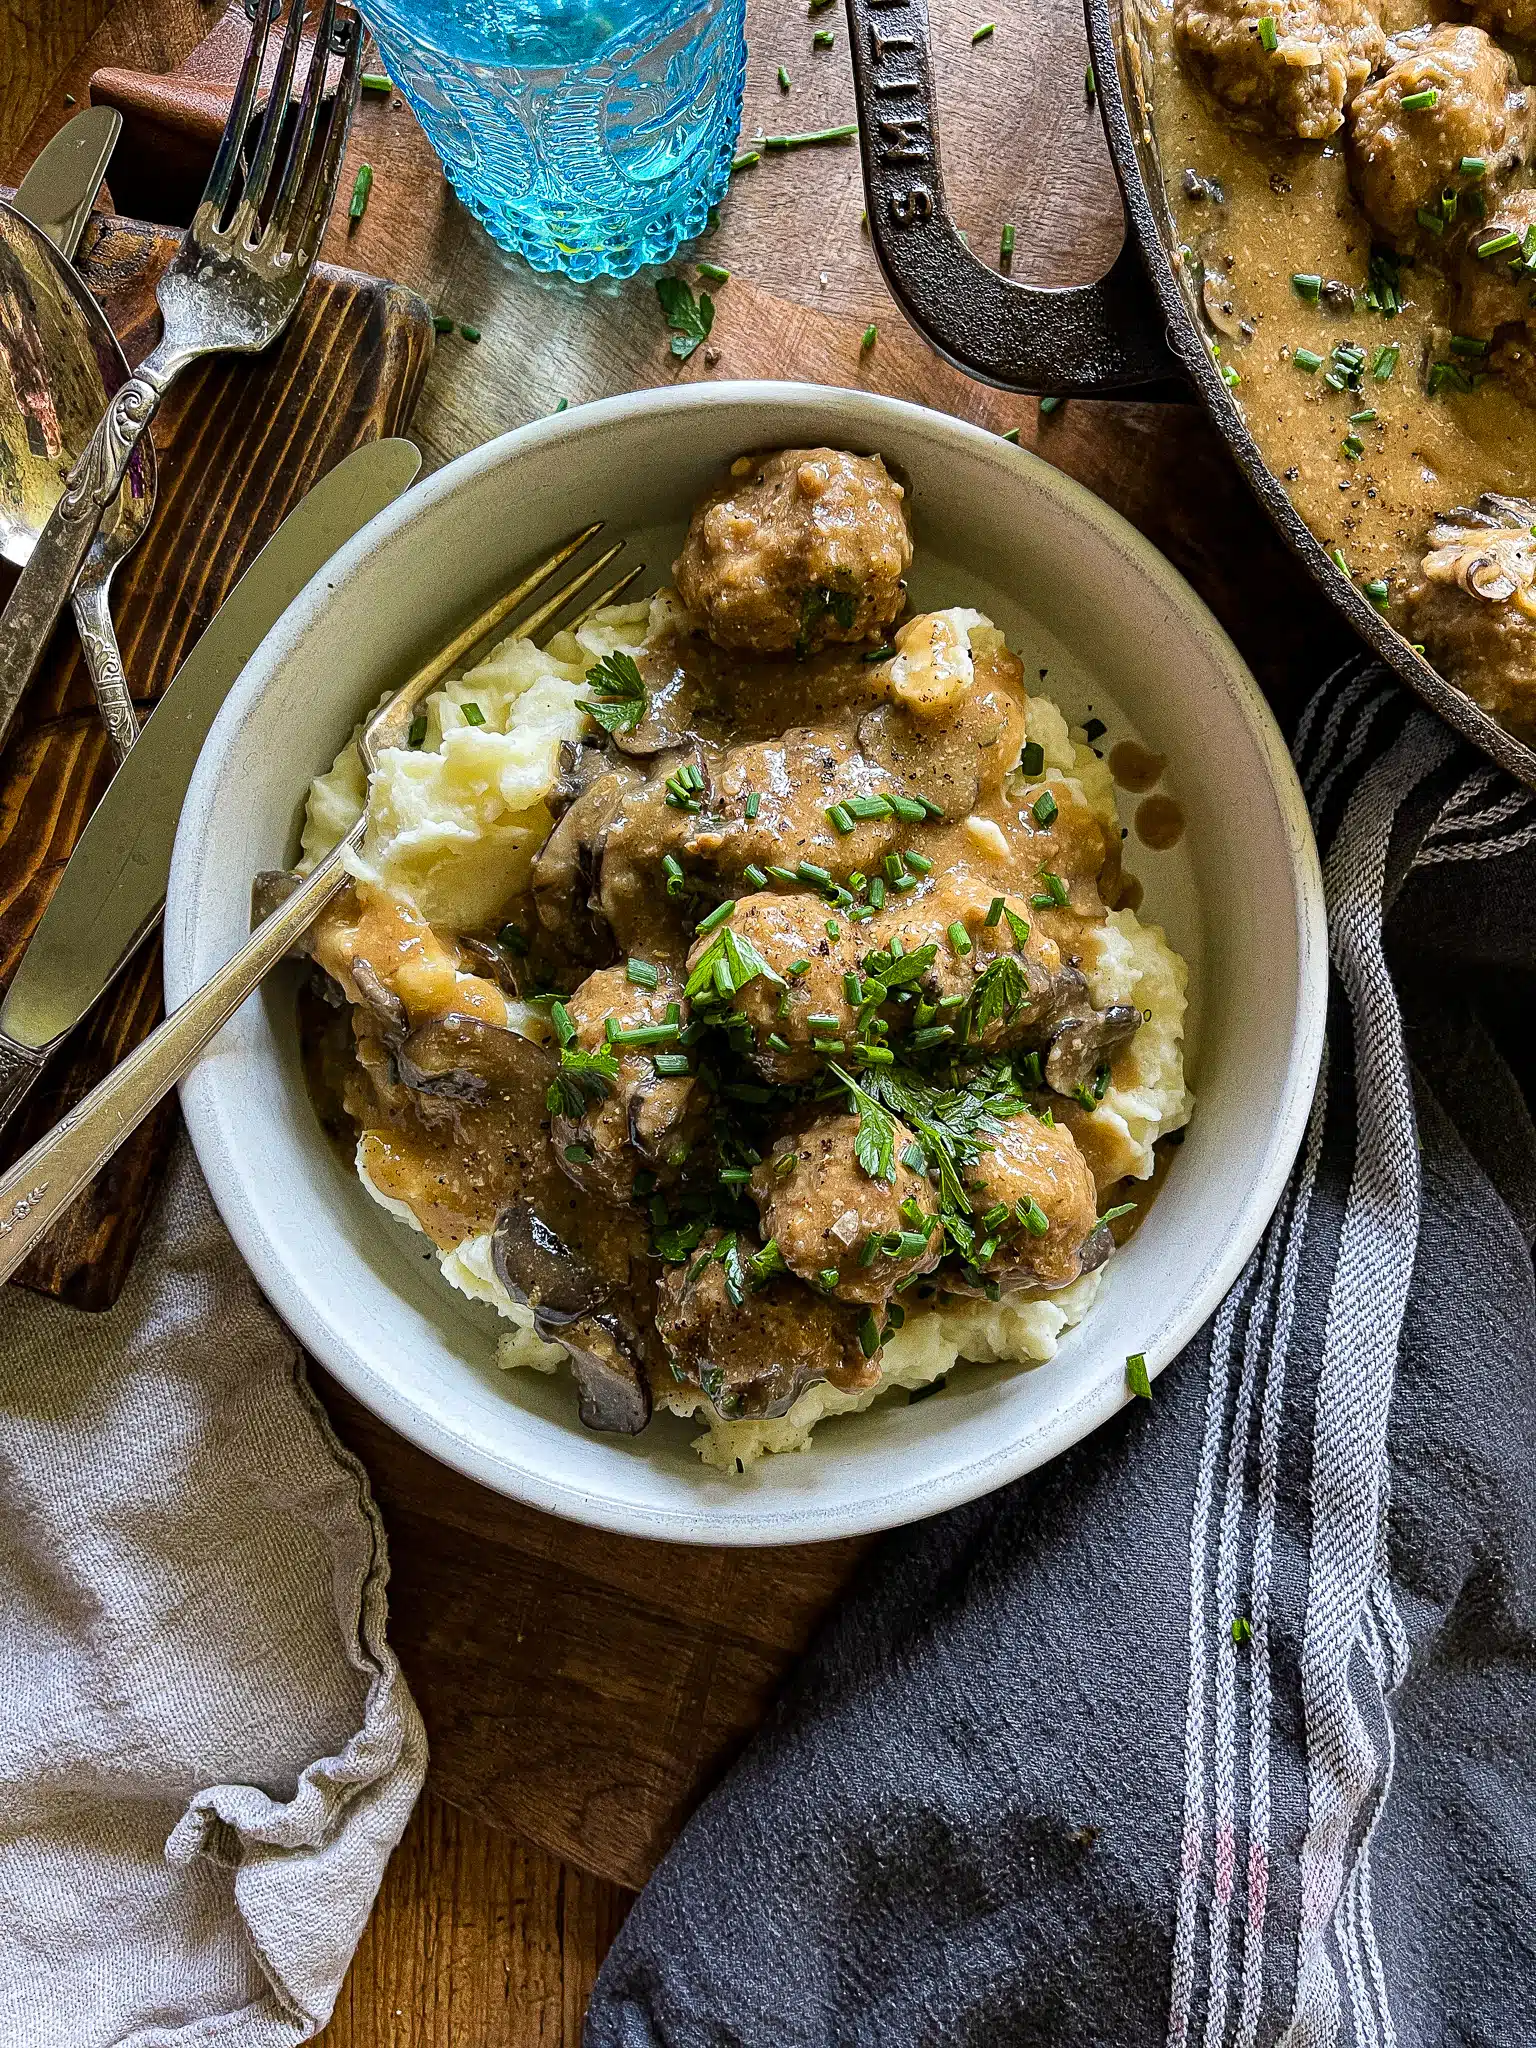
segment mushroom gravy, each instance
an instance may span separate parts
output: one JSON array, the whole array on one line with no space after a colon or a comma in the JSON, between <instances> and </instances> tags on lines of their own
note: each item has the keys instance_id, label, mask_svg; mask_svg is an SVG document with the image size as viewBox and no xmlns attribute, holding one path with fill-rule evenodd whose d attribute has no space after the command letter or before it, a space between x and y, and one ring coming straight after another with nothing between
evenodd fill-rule
<instances>
[{"instance_id":1,"label":"mushroom gravy","mask_svg":"<svg viewBox=\"0 0 1536 2048\"><path fill-rule=\"evenodd\" d=\"M1521 304L1492 306L1478 288L1505 268L1504 254L1478 261L1502 204L1520 206L1532 194L1520 185L1504 201L1483 158L1453 158L1438 235L1417 226L1388 234L1361 206L1362 179L1382 176L1377 159L1367 160L1361 108L1385 89L1397 126L1371 132L1376 159L1416 147L1413 124L1389 78L1378 77L1346 104L1345 122L1323 141L1263 132L1210 97L1179 56L1171 7L1139 9L1150 73L1145 91L1181 264L1210 346L1262 455L1309 528L1393 625L1446 675L1524 738L1536 728L1536 638L1488 635L1425 602L1426 582L1449 581L1454 565L1429 566L1432 526L1450 509L1516 501L1513 513L1491 522L1521 530L1536 454L1536 383L1526 376ZM1389 41L1375 64L1410 63L1413 29L1446 10L1392 0L1376 12ZM1536 610L1512 578L1500 578L1491 603ZM1473 615L1491 593L1474 566L1462 609ZM1234 5L1233 23L1257 36L1262 5ZM1508 145L1519 177L1525 130ZM1270 23L1287 17L1277 0Z\"/></svg>"},{"instance_id":2,"label":"mushroom gravy","mask_svg":"<svg viewBox=\"0 0 1536 2048\"><path fill-rule=\"evenodd\" d=\"M443 1253L482 1241L502 1295L570 1356L584 1423L631 1434L680 1393L726 1419L781 1417L810 1385L867 1391L905 1318L956 1301L1040 1300L1097 1271L1129 1226L1119 1183L1150 1172L1151 1156L1100 1103L1156 1087L1141 1058L1142 1010L1089 993L1095 958L1119 884L1119 831L1082 782L1089 750L1032 740L1020 662L979 613L939 612L903 620L901 493L875 461L824 450L750 459L742 486L714 493L690 528L691 598L658 600L644 644L589 669L588 731L565 748L529 884L484 931L435 928L402 892L359 878L325 911L308 944L329 1003L307 996L300 1014L311 1086L326 1128L350 1130L367 1184L408 1212ZM705 627L723 597L735 636L769 643L721 647ZM745 552L781 587L752 597L736 573Z\"/></svg>"}]
</instances>

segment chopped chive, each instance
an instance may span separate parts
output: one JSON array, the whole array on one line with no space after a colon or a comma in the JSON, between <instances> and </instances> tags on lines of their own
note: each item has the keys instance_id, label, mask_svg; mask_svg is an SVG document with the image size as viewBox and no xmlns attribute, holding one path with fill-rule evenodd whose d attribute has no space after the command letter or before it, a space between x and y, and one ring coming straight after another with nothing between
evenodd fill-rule
<instances>
[{"instance_id":1,"label":"chopped chive","mask_svg":"<svg viewBox=\"0 0 1536 2048\"><path fill-rule=\"evenodd\" d=\"M1127 1356L1125 1372L1127 1388L1132 1396L1150 1399L1151 1391L1145 1356L1139 1353Z\"/></svg>"},{"instance_id":2,"label":"chopped chive","mask_svg":"<svg viewBox=\"0 0 1536 2048\"><path fill-rule=\"evenodd\" d=\"M673 855L667 854L662 857L662 865L666 880L666 893L672 897L680 896L683 892L684 884L684 871Z\"/></svg>"},{"instance_id":3,"label":"chopped chive","mask_svg":"<svg viewBox=\"0 0 1536 2048\"><path fill-rule=\"evenodd\" d=\"M1512 232L1503 232L1478 245L1475 254L1481 259L1486 259L1519 246L1520 237Z\"/></svg>"},{"instance_id":4,"label":"chopped chive","mask_svg":"<svg viewBox=\"0 0 1536 2048\"><path fill-rule=\"evenodd\" d=\"M880 1348L881 1341L879 1328L872 1312L866 1311L859 1325L858 1332L860 1346L866 1357L872 1357Z\"/></svg>"},{"instance_id":5,"label":"chopped chive","mask_svg":"<svg viewBox=\"0 0 1536 2048\"><path fill-rule=\"evenodd\" d=\"M1364 452L1364 444L1360 437L1354 434L1345 436L1341 444L1341 451L1348 458L1356 458Z\"/></svg>"},{"instance_id":6,"label":"chopped chive","mask_svg":"<svg viewBox=\"0 0 1536 2048\"><path fill-rule=\"evenodd\" d=\"M478 728L484 726L486 722L483 710L477 702L467 701L460 706L461 714L468 725Z\"/></svg>"},{"instance_id":7,"label":"chopped chive","mask_svg":"<svg viewBox=\"0 0 1536 2048\"><path fill-rule=\"evenodd\" d=\"M787 68L781 64L778 68L777 75L777 81L781 92L788 93L791 89L791 79Z\"/></svg>"},{"instance_id":8,"label":"chopped chive","mask_svg":"<svg viewBox=\"0 0 1536 2048\"><path fill-rule=\"evenodd\" d=\"M1094 65L1090 59L1085 68L1084 81L1085 96L1089 104L1093 102L1096 96L1096 77Z\"/></svg>"},{"instance_id":9,"label":"chopped chive","mask_svg":"<svg viewBox=\"0 0 1536 2048\"><path fill-rule=\"evenodd\" d=\"M428 722L427 714L423 712L412 718L407 735L408 745L412 748L420 748L425 740Z\"/></svg>"},{"instance_id":10,"label":"chopped chive","mask_svg":"<svg viewBox=\"0 0 1536 2048\"><path fill-rule=\"evenodd\" d=\"M1485 175L1487 168L1486 161L1480 157L1472 156L1463 156L1460 160L1459 168L1462 174L1476 178L1480 178Z\"/></svg>"},{"instance_id":11,"label":"chopped chive","mask_svg":"<svg viewBox=\"0 0 1536 2048\"><path fill-rule=\"evenodd\" d=\"M746 800L744 816L748 821L755 820L758 814L761 800L760 793L754 790L749 793Z\"/></svg>"},{"instance_id":12,"label":"chopped chive","mask_svg":"<svg viewBox=\"0 0 1536 2048\"><path fill-rule=\"evenodd\" d=\"M882 662L890 658L896 650L890 643L885 643L880 646L863 654L860 659L865 663L874 664Z\"/></svg>"},{"instance_id":13,"label":"chopped chive","mask_svg":"<svg viewBox=\"0 0 1536 2048\"><path fill-rule=\"evenodd\" d=\"M987 22L980 25L972 32L971 41L973 46L985 40L989 39L994 35L996 24L992 22Z\"/></svg>"},{"instance_id":14,"label":"chopped chive","mask_svg":"<svg viewBox=\"0 0 1536 2048\"><path fill-rule=\"evenodd\" d=\"M1330 558L1338 569L1347 577L1352 575L1342 549L1335 547L1330 554Z\"/></svg>"},{"instance_id":15,"label":"chopped chive","mask_svg":"<svg viewBox=\"0 0 1536 2048\"><path fill-rule=\"evenodd\" d=\"M1011 260L1015 246L1015 228L1013 224L1005 224L1001 230L1000 249L1000 259L1005 262Z\"/></svg>"},{"instance_id":16,"label":"chopped chive","mask_svg":"<svg viewBox=\"0 0 1536 2048\"><path fill-rule=\"evenodd\" d=\"M731 166L731 172L738 172L755 165L761 161L761 152L757 150L750 150L737 155L733 160Z\"/></svg>"},{"instance_id":17,"label":"chopped chive","mask_svg":"<svg viewBox=\"0 0 1536 2048\"><path fill-rule=\"evenodd\" d=\"M766 888L768 877L764 870L754 864L748 864L743 871L743 879L749 883L753 888L759 889Z\"/></svg>"},{"instance_id":18,"label":"chopped chive","mask_svg":"<svg viewBox=\"0 0 1536 2048\"><path fill-rule=\"evenodd\" d=\"M1003 897L997 896L992 899L983 922L986 927L994 927L1000 923L1005 904Z\"/></svg>"},{"instance_id":19,"label":"chopped chive","mask_svg":"<svg viewBox=\"0 0 1536 2048\"><path fill-rule=\"evenodd\" d=\"M695 924L695 929L698 934L710 933L729 919L736 909L736 900L727 899Z\"/></svg>"},{"instance_id":20,"label":"chopped chive","mask_svg":"<svg viewBox=\"0 0 1536 2048\"><path fill-rule=\"evenodd\" d=\"M822 144L839 143L853 139L858 133L857 122L815 131L810 131L765 137L762 143L763 149L771 151L785 151Z\"/></svg>"},{"instance_id":21,"label":"chopped chive","mask_svg":"<svg viewBox=\"0 0 1536 2048\"><path fill-rule=\"evenodd\" d=\"M871 322L862 333L860 347L862 353L867 352L874 347L877 337L877 327L876 323Z\"/></svg>"},{"instance_id":22,"label":"chopped chive","mask_svg":"<svg viewBox=\"0 0 1536 2048\"><path fill-rule=\"evenodd\" d=\"M1308 373L1313 373L1322 366L1324 358L1311 350L1298 347L1293 352L1293 361L1297 367Z\"/></svg>"},{"instance_id":23,"label":"chopped chive","mask_svg":"<svg viewBox=\"0 0 1536 2048\"><path fill-rule=\"evenodd\" d=\"M1262 46L1267 53L1272 53L1276 50L1278 39L1274 17L1267 15L1259 17L1257 25L1259 37Z\"/></svg>"},{"instance_id":24,"label":"chopped chive","mask_svg":"<svg viewBox=\"0 0 1536 2048\"><path fill-rule=\"evenodd\" d=\"M933 822L942 822L946 816L942 807L924 795L919 794L916 800L921 806L927 819Z\"/></svg>"},{"instance_id":25,"label":"chopped chive","mask_svg":"<svg viewBox=\"0 0 1536 2048\"><path fill-rule=\"evenodd\" d=\"M1406 112L1432 109L1438 105L1439 91L1434 86L1402 95L1400 104Z\"/></svg>"},{"instance_id":26,"label":"chopped chive","mask_svg":"<svg viewBox=\"0 0 1536 2048\"><path fill-rule=\"evenodd\" d=\"M1385 610L1389 600L1389 586L1384 579L1374 579L1362 585L1362 592L1372 604L1381 610Z\"/></svg>"},{"instance_id":27,"label":"chopped chive","mask_svg":"<svg viewBox=\"0 0 1536 2048\"><path fill-rule=\"evenodd\" d=\"M894 815L905 822L921 822L926 814L920 801L906 796L893 793L886 798Z\"/></svg>"},{"instance_id":28,"label":"chopped chive","mask_svg":"<svg viewBox=\"0 0 1536 2048\"><path fill-rule=\"evenodd\" d=\"M854 821L844 803L836 802L825 809L825 816L839 834L845 836L855 830Z\"/></svg>"},{"instance_id":29,"label":"chopped chive","mask_svg":"<svg viewBox=\"0 0 1536 2048\"><path fill-rule=\"evenodd\" d=\"M862 1268L868 1268L880 1254L882 1247L881 1239L878 1233L871 1233L866 1238L858 1254L857 1263Z\"/></svg>"},{"instance_id":30,"label":"chopped chive","mask_svg":"<svg viewBox=\"0 0 1536 2048\"><path fill-rule=\"evenodd\" d=\"M843 807L854 819L869 820L892 816L892 806L884 795L844 799Z\"/></svg>"},{"instance_id":31,"label":"chopped chive","mask_svg":"<svg viewBox=\"0 0 1536 2048\"><path fill-rule=\"evenodd\" d=\"M834 45L834 37L831 30L818 30L813 33L813 47L822 50L831 49Z\"/></svg>"},{"instance_id":32,"label":"chopped chive","mask_svg":"<svg viewBox=\"0 0 1536 2048\"><path fill-rule=\"evenodd\" d=\"M1439 213L1420 207L1416 212L1416 219L1418 224L1437 238L1443 236L1445 229L1445 221Z\"/></svg>"},{"instance_id":33,"label":"chopped chive","mask_svg":"<svg viewBox=\"0 0 1536 2048\"><path fill-rule=\"evenodd\" d=\"M436 314L433 319L433 326L436 334L443 335L453 332L456 324L455 320L451 317L443 314Z\"/></svg>"},{"instance_id":34,"label":"chopped chive","mask_svg":"<svg viewBox=\"0 0 1536 2048\"><path fill-rule=\"evenodd\" d=\"M827 919L824 929L829 938L836 939L840 936L840 928L834 919Z\"/></svg>"},{"instance_id":35,"label":"chopped chive","mask_svg":"<svg viewBox=\"0 0 1536 2048\"><path fill-rule=\"evenodd\" d=\"M551 1006L551 1020L562 1048L570 1044L576 1035L575 1027L563 1002L557 999Z\"/></svg>"},{"instance_id":36,"label":"chopped chive","mask_svg":"<svg viewBox=\"0 0 1536 2048\"><path fill-rule=\"evenodd\" d=\"M788 1054L791 1050L789 1043L778 1032L773 1032L768 1035L766 1042L770 1049L780 1053Z\"/></svg>"},{"instance_id":37,"label":"chopped chive","mask_svg":"<svg viewBox=\"0 0 1536 2048\"><path fill-rule=\"evenodd\" d=\"M650 991L657 989L660 981L659 970L651 963L636 956L630 956L626 963L626 978L632 984Z\"/></svg>"},{"instance_id":38,"label":"chopped chive","mask_svg":"<svg viewBox=\"0 0 1536 2048\"><path fill-rule=\"evenodd\" d=\"M906 872L904 856L899 852L894 851L883 857L883 865L886 879L893 883L898 882Z\"/></svg>"},{"instance_id":39,"label":"chopped chive","mask_svg":"<svg viewBox=\"0 0 1536 2048\"><path fill-rule=\"evenodd\" d=\"M934 863L931 859L920 853L911 850L907 850L900 856L909 866L920 874L925 875L933 871Z\"/></svg>"},{"instance_id":40,"label":"chopped chive","mask_svg":"<svg viewBox=\"0 0 1536 2048\"><path fill-rule=\"evenodd\" d=\"M393 89L393 82L387 75L378 73L363 73L360 80L360 86L363 91L390 93Z\"/></svg>"},{"instance_id":41,"label":"chopped chive","mask_svg":"<svg viewBox=\"0 0 1536 2048\"><path fill-rule=\"evenodd\" d=\"M611 1034L610 1043L619 1046L634 1046L663 1045L675 1042L680 1034L680 1027L676 1024L659 1023L619 1029Z\"/></svg>"},{"instance_id":42,"label":"chopped chive","mask_svg":"<svg viewBox=\"0 0 1536 2048\"><path fill-rule=\"evenodd\" d=\"M931 1025L914 1031L908 1042L912 1050L917 1051L927 1050L953 1038L953 1029L947 1025Z\"/></svg>"},{"instance_id":43,"label":"chopped chive","mask_svg":"<svg viewBox=\"0 0 1536 2048\"><path fill-rule=\"evenodd\" d=\"M553 409L553 414L557 415L568 409L569 405L569 398L562 396L557 401Z\"/></svg>"},{"instance_id":44,"label":"chopped chive","mask_svg":"<svg viewBox=\"0 0 1536 2048\"><path fill-rule=\"evenodd\" d=\"M794 871L794 878L809 885L820 888L831 887L832 877L829 871L819 865L806 861L800 861Z\"/></svg>"},{"instance_id":45,"label":"chopped chive","mask_svg":"<svg viewBox=\"0 0 1536 2048\"><path fill-rule=\"evenodd\" d=\"M809 971L811 964L810 959L802 958L791 963L786 970L789 976L799 978Z\"/></svg>"},{"instance_id":46,"label":"chopped chive","mask_svg":"<svg viewBox=\"0 0 1536 2048\"><path fill-rule=\"evenodd\" d=\"M795 871L781 865L769 863L765 869L769 877L785 885L793 885L799 878Z\"/></svg>"},{"instance_id":47,"label":"chopped chive","mask_svg":"<svg viewBox=\"0 0 1536 2048\"><path fill-rule=\"evenodd\" d=\"M1490 347L1488 341L1457 334L1452 334L1449 345L1453 354L1479 356L1485 355Z\"/></svg>"},{"instance_id":48,"label":"chopped chive","mask_svg":"<svg viewBox=\"0 0 1536 2048\"><path fill-rule=\"evenodd\" d=\"M1319 303L1322 281L1320 274L1310 274L1298 273L1292 275L1291 283L1298 296L1308 303L1315 304Z\"/></svg>"},{"instance_id":49,"label":"chopped chive","mask_svg":"<svg viewBox=\"0 0 1536 2048\"><path fill-rule=\"evenodd\" d=\"M953 951L962 956L969 955L973 949L969 935L962 923L954 921L947 928L947 935Z\"/></svg>"},{"instance_id":50,"label":"chopped chive","mask_svg":"<svg viewBox=\"0 0 1536 2048\"><path fill-rule=\"evenodd\" d=\"M1401 351L1399 344L1381 345L1376 351L1372 361L1371 374L1375 381L1386 381L1390 379L1400 357Z\"/></svg>"},{"instance_id":51,"label":"chopped chive","mask_svg":"<svg viewBox=\"0 0 1536 2048\"><path fill-rule=\"evenodd\" d=\"M883 878L877 876L871 881L869 890L870 904L873 909L878 910L883 908L886 900L886 886Z\"/></svg>"},{"instance_id":52,"label":"chopped chive","mask_svg":"<svg viewBox=\"0 0 1536 2048\"><path fill-rule=\"evenodd\" d=\"M481 339L481 331L477 326L467 323L460 323L459 331L461 338L470 343L478 343Z\"/></svg>"},{"instance_id":53,"label":"chopped chive","mask_svg":"<svg viewBox=\"0 0 1536 2048\"><path fill-rule=\"evenodd\" d=\"M1017 426L1005 431L1000 437L1006 441L1016 446L1020 444L1020 430Z\"/></svg>"},{"instance_id":54,"label":"chopped chive","mask_svg":"<svg viewBox=\"0 0 1536 2048\"><path fill-rule=\"evenodd\" d=\"M1051 825L1058 815L1058 804L1050 790L1044 790L1031 806L1031 812L1037 823L1043 827Z\"/></svg>"},{"instance_id":55,"label":"chopped chive","mask_svg":"<svg viewBox=\"0 0 1536 2048\"><path fill-rule=\"evenodd\" d=\"M1349 420L1351 425L1373 422L1377 417L1377 411L1368 408L1350 415Z\"/></svg>"},{"instance_id":56,"label":"chopped chive","mask_svg":"<svg viewBox=\"0 0 1536 2048\"><path fill-rule=\"evenodd\" d=\"M1061 877L1049 871L1042 871L1040 879L1050 902L1058 907L1067 907L1070 900L1068 889Z\"/></svg>"},{"instance_id":57,"label":"chopped chive","mask_svg":"<svg viewBox=\"0 0 1536 2048\"><path fill-rule=\"evenodd\" d=\"M1042 416L1050 416L1060 409L1065 402L1064 398L1058 395L1047 395L1039 400L1039 411ZM1018 433L1018 428L1011 430L1016 440Z\"/></svg>"},{"instance_id":58,"label":"chopped chive","mask_svg":"<svg viewBox=\"0 0 1536 2048\"><path fill-rule=\"evenodd\" d=\"M712 282L722 283L729 280L732 274L730 270L715 263L701 260L697 262L696 267L700 276Z\"/></svg>"},{"instance_id":59,"label":"chopped chive","mask_svg":"<svg viewBox=\"0 0 1536 2048\"><path fill-rule=\"evenodd\" d=\"M677 1077L689 1074L691 1070L688 1056L684 1053L657 1053L652 1060L657 1076L668 1077Z\"/></svg>"},{"instance_id":60,"label":"chopped chive","mask_svg":"<svg viewBox=\"0 0 1536 2048\"><path fill-rule=\"evenodd\" d=\"M364 162L357 171L349 204L349 220L354 223L361 220L366 210L374 175L371 165Z\"/></svg>"}]
</instances>

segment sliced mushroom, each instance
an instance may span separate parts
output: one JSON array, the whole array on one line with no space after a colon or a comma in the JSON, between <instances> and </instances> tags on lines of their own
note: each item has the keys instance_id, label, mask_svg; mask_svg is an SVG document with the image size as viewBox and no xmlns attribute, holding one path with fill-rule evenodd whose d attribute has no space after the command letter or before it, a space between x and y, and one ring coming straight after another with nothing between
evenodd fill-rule
<instances>
[{"instance_id":1,"label":"sliced mushroom","mask_svg":"<svg viewBox=\"0 0 1536 2048\"><path fill-rule=\"evenodd\" d=\"M1531 531L1536 522L1536 502L1486 492L1475 507L1459 507L1440 516L1429 530L1430 552L1423 558L1422 569L1429 582L1456 585L1469 595L1491 605L1513 599L1517 609L1536 618L1536 542Z\"/></svg>"},{"instance_id":2,"label":"sliced mushroom","mask_svg":"<svg viewBox=\"0 0 1536 2048\"><path fill-rule=\"evenodd\" d=\"M1113 1058L1115 1052L1132 1038L1142 1022L1141 1012L1129 1005L1113 1005L1104 1010L1068 1018L1055 1029L1044 1062L1045 1085L1057 1093L1070 1096L1093 1080L1100 1067Z\"/></svg>"},{"instance_id":3,"label":"sliced mushroom","mask_svg":"<svg viewBox=\"0 0 1536 2048\"><path fill-rule=\"evenodd\" d=\"M410 1024L404 1001L385 985L370 962L364 956L354 956L349 965L349 971L361 1004L378 1026L379 1034L387 1046L397 1047L405 1037Z\"/></svg>"},{"instance_id":4,"label":"sliced mushroom","mask_svg":"<svg viewBox=\"0 0 1536 2048\"><path fill-rule=\"evenodd\" d=\"M612 767L612 759L604 745L566 740L561 743L558 756L556 778L546 799L546 804L553 818L560 819L592 783Z\"/></svg>"},{"instance_id":5,"label":"sliced mushroom","mask_svg":"<svg viewBox=\"0 0 1536 2048\"><path fill-rule=\"evenodd\" d=\"M496 1095L512 1096L524 1091L545 1091L554 1070L548 1054L539 1045L508 1028L468 1014L449 1012L417 1027L397 1046L395 1056L400 1078L407 1087L426 1094L464 1102L483 1102Z\"/></svg>"},{"instance_id":6,"label":"sliced mushroom","mask_svg":"<svg viewBox=\"0 0 1536 2048\"><path fill-rule=\"evenodd\" d=\"M1207 269L1204 275L1201 289L1205 312L1212 326L1228 338L1237 339L1243 338L1243 329L1230 296L1222 296L1226 287Z\"/></svg>"},{"instance_id":7,"label":"sliced mushroom","mask_svg":"<svg viewBox=\"0 0 1536 2048\"><path fill-rule=\"evenodd\" d=\"M600 1276L526 1203L511 1203L499 1213L492 1240L492 1265L508 1294L532 1308L538 1333L566 1345L577 1386L580 1419L590 1429L635 1435L644 1429L651 1416L651 1394L637 1336L610 1303L610 1290Z\"/></svg>"},{"instance_id":8,"label":"sliced mushroom","mask_svg":"<svg viewBox=\"0 0 1536 2048\"><path fill-rule=\"evenodd\" d=\"M614 764L579 793L554 828L534 862L531 888L539 918L545 929L559 935L562 945L572 954L595 965L614 956L612 934L594 910L594 888L601 837L626 792L644 779L641 771L626 764Z\"/></svg>"}]
</instances>

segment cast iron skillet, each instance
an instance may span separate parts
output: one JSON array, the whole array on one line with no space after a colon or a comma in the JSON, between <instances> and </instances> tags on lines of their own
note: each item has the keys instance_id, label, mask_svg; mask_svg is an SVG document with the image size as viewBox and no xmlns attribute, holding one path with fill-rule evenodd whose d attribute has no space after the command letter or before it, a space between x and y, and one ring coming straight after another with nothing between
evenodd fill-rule
<instances>
[{"instance_id":1,"label":"cast iron skillet","mask_svg":"<svg viewBox=\"0 0 1536 2048\"><path fill-rule=\"evenodd\" d=\"M1107 274L1094 284L1044 289L1004 278L969 252L949 216L940 167L926 0L846 0L871 238L888 285L906 316L944 357L968 374L1002 388L1077 398L1124 393L1143 399L1188 397L1191 383L1271 518L1326 595L1385 662L1448 723L1522 782L1536 788L1536 755L1415 654L1328 557L1267 465L1221 379L1187 288L1169 258L1177 242L1140 84L1151 76L1150 56L1135 18L1136 0L1085 0L1097 95L1129 225L1126 242ZM1123 86L1130 80L1134 121Z\"/></svg>"}]
</instances>

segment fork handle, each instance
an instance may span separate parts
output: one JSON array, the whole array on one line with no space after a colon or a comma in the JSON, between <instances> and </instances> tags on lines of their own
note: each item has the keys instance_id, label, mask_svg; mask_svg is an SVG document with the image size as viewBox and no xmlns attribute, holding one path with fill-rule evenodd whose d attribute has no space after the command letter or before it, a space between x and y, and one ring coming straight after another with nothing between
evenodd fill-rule
<instances>
[{"instance_id":1,"label":"fork handle","mask_svg":"<svg viewBox=\"0 0 1536 2048\"><path fill-rule=\"evenodd\" d=\"M115 759L120 764L138 736L139 723L127 683L108 598L108 584L87 575L75 586L72 602L76 625L100 712Z\"/></svg>"},{"instance_id":2,"label":"fork handle","mask_svg":"<svg viewBox=\"0 0 1536 2048\"><path fill-rule=\"evenodd\" d=\"M256 930L233 957L0 1178L0 1282L10 1278L31 1249L80 1190L187 1071L222 1026L350 878L342 860L343 848L361 838L362 822Z\"/></svg>"},{"instance_id":3,"label":"fork handle","mask_svg":"<svg viewBox=\"0 0 1536 2048\"><path fill-rule=\"evenodd\" d=\"M179 363L161 347L114 394L88 445L70 472L64 492L45 525L0 617L0 745L7 735L25 691L72 590L105 511L120 488L134 446L148 426Z\"/></svg>"}]
</instances>

